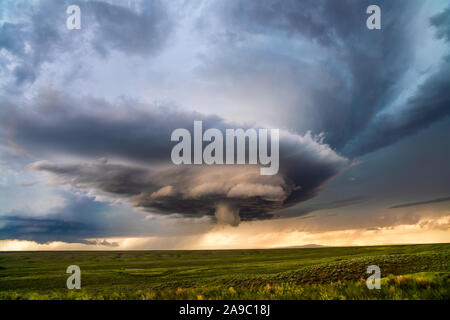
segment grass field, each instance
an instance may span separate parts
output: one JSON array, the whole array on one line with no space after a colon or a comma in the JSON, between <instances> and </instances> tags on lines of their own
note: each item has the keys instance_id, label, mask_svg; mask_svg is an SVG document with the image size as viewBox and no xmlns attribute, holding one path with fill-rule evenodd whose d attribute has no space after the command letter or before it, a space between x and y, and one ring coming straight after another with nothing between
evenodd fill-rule
<instances>
[{"instance_id":1,"label":"grass field","mask_svg":"<svg viewBox=\"0 0 450 320\"><path fill-rule=\"evenodd\" d=\"M294 249L191 251L126 251L42 252L0 252L0 299L446 299L450 299L450 244L423 245ZM81 290L67 290L66 281L69 276L65 272L68 265L78 265L81 269ZM377 265L381 268L382 278L380 290L369 290L366 285L368 265Z\"/></svg>"}]
</instances>

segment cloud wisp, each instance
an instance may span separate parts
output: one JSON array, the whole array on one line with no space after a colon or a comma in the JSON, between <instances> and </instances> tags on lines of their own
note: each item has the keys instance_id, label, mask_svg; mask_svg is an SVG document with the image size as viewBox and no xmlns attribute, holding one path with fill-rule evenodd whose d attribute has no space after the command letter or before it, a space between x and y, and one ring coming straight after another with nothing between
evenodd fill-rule
<instances>
[{"instance_id":1,"label":"cloud wisp","mask_svg":"<svg viewBox=\"0 0 450 320\"><path fill-rule=\"evenodd\" d=\"M450 201L450 197L441 197L443 198L439 198L423 201L406 203L393 206L390 207L390 209L394 209L401 208L418 206L423 205L432 204L437 203Z\"/></svg>"}]
</instances>

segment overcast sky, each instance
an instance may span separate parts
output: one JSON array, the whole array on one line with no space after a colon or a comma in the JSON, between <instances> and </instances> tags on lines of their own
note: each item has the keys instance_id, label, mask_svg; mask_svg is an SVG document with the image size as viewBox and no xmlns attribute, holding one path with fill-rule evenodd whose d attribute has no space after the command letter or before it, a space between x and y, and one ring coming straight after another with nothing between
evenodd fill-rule
<instances>
[{"instance_id":1,"label":"overcast sky","mask_svg":"<svg viewBox=\"0 0 450 320\"><path fill-rule=\"evenodd\" d=\"M450 6L446 0L335 1L305 0L111 1L8 0L0 2L0 250L65 249L182 249L278 247L313 243L327 245L356 245L398 243L450 242ZM202 120L205 128L280 128L280 173L263 177L256 166L174 166L171 161L171 132L178 127L193 130L194 120ZM368 30L366 8L374 3L381 7L381 30ZM81 30L67 30L67 6L78 5L81 10Z\"/></svg>"}]
</instances>

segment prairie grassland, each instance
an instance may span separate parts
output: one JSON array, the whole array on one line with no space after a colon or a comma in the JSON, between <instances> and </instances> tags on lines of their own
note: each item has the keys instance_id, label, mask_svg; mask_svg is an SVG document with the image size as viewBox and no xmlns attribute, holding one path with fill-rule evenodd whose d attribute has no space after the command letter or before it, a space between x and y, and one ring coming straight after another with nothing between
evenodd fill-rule
<instances>
[{"instance_id":1,"label":"prairie grassland","mask_svg":"<svg viewBox=\"0 0 450 320\"><path fill-rule=\"evenodd\" d=\"M0 252L0 299L446 299L450 299L450 244L420 245L295 249L182 251L119 251L47 252ZM68 265L78 265L81 269L81 290L68 290L65 285L68 276L65 272ZM382 278L380 290L369 290L366 285L368 265L377 265L381 268Z\"/></svg>"}]
</instances>

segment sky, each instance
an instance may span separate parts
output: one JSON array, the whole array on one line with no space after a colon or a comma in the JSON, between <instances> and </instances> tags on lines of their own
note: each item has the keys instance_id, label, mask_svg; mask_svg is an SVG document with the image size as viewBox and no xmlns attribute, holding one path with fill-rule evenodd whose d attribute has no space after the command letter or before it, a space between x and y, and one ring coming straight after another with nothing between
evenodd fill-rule
<instances>
[{"instance_id":1,"label":"sky","mask_svg":"<svg viewBox=\"0 0 450 320\"><path fill-rule=\"evenodd\" d=\"M1 0L0 5L0 250L82 250L275 248L313 244L333 246L450 242L450 4L443 0L340 1L322 0L283 1L277 0L119 1ZM260 175L259 165L174 165L171 161L171 133L179 127L192 131L195 120L202 120L204 129L259 128L280 129L280 166L277 175ZM381 8L381 29L368 30L366 7L375 4ZM66 8L76 4L81 10L81 29L68 30Z\"/></svg>"}]
</instances>

